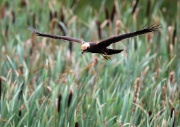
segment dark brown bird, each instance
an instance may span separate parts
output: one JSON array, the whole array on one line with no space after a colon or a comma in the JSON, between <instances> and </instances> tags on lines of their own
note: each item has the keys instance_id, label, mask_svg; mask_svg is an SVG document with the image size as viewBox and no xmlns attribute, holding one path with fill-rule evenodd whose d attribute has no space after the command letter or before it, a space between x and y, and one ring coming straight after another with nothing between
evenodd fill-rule
<instances>
[{"instance_id":1,"label":"dark brown bird","mask_svg":"<svg viewBox=\"0 0 180 127\"><path fill-rule=\"evenodd\" d=\"M36 34L38 36L46 37L56 39L60 39L72 42L76 42L81 44L82 55L84 52L97 53L98 53L102 55L105 59L109 59L109 55L117 54L123 51L123 49L112 49L106 48L113 43L114 43L118 42L124 39L136 36L159 30L160 26L159 24L154 24L146 28L144 28L135 32L133 32L125 34L114 36L107 39L96 42L85 42L85 41L70 37L66 36L60 36L56 35L46 34L39 32L35 29L31 27L27 26L29 30L30 30Z\"/></svg>"}]
</instances>

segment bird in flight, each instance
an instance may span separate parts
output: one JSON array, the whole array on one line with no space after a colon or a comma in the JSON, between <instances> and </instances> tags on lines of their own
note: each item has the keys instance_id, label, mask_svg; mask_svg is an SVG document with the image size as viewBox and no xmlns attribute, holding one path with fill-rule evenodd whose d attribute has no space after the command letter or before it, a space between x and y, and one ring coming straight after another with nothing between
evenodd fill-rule
<instances>
[{"instance_id":1,"label":"bird in flight","mask_svg":"<svg viewBox=\"0 0 180 127\"><path fill-rule=\"evenodd\" d=\"M150 26L145 28L145 27L140 30L133 32L132 32L125 34L118 35L102 40L101 40L97 42L88 42L78 39L71 37L65 36L61 36L49 34L47 34L39 32L35 29L33 27L27 26L27 28L38 36L45 37L49 38L56 39L64 40L72 42L76 42L80 44L81 44L81 48L82 54L85 52L96 53L101 54L105 59L109 59L110 58L109 55L117 54L122 52L124 50L122 49L114 49L106 48L109 46L114 43L118 42L124 39L133 37L144 34L155 31L158 31L160 29L160 25L158 24L154 24Z\"/></svg>"}]
</instances>

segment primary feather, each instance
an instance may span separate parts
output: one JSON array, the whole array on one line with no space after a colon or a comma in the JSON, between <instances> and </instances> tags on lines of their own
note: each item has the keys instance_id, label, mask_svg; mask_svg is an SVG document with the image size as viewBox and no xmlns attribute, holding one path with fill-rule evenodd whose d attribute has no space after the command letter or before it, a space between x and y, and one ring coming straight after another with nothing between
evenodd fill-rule
<instances>
[{"instance_id":1,"label":"primary feather","mask_svg":"<svg viewBox=\"0 0 180 127\"><path fill-rule=\"evenodd\" d=\"M150 32L157 31L160 27L160 25L156 24L154 24L146 28L139 30L138 31L125 34L114 36L104 40L99 41L97 44L97 45L102 47L106 47L112 44L113 43L115 43L127 38L133 37L139 35L145 34Z\"/></svg>"},{"instance_id":2,"label":"primary feather","mask_svg":"<svg viewBox=\"0 0 180 127\"><path fill-rule=\"evenodd\" d=\"M84 42L84 41L74 38L66 36L61 36L50 34L46 34L39 32L35 29L33 27L27 26L28 29L33 32L38 36L51 38L54 39L59 39L73 42L77 42L81 44L85 43Z\"/></svg>"}]
</instances>

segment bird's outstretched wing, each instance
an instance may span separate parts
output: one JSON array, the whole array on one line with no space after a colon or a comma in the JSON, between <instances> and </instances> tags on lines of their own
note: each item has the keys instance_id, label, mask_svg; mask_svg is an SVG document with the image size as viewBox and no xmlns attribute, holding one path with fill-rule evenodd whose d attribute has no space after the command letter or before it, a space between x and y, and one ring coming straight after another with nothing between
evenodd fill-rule
<instances>
[{"instance_id":1,"label":"bird's outstretched wing","mask_svg":"<svg viewBox=\"0 0 180 127\"><path fill-rule=\"evenodd\" d=\"M98 46L102 47L106 47L112 44L113 43L115 43L127 38L133 37L138 35L145 34L150 32L157 31L161 28L159 24L154 24L146 28L144 28L135 32L125 34L114 36L104 40L99 41L97 44Z\"/></svg>"},{"instance_id":2,"label":"bird's outstretched wing","mask_svg":"<svg viewBox=\"0 0 180 127\"><path fill-rule=\"evenodd\" d=\"M84 41L74 38L66 36L60 36L56 35L46 34L39 32L35 29L33 27L27 26L28 29L33 32L38 36L46 37L54 39L59 39L68 41L75 42L82 44L84 43Z\"/></svg>"}]
</instances>

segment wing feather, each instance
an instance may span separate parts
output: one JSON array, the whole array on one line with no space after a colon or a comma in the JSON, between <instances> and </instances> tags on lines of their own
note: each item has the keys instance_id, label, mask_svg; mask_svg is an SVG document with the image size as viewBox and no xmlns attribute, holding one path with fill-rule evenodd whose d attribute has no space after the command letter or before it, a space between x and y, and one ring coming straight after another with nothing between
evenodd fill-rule
<instances>
[{"instance_id":1,"label":"wing feather","mask_svg":"<svg viewBox=\"0 0 180 127\"><path fill-rule=\"evenodd\" d=\"M98 46L102 47L106 47L112 44L113 43L115 43L127 38L134 37L138 35L140 35L155 31L157 31L161 28L159 24L154 24L146 28L144 28L135 32L133 32L125 34L114 36L104 40L99 41L97 44Z\"/></svg>"},{"instance_id":2,"label":"wing feather","mask_svg":"<svg viewBox=\"0 0 180 127\"><path fill-rule=\"evenodd\" d=\"M75 42L82 44L84 43L84 41L74 38L66 36L61 36L49 34L46 34L39 32L35 29L33 27L27 26L28 29L33 32L38 36L51 38L54 39L59 39L68 41Z\"/></svg>"}]
</instances>

